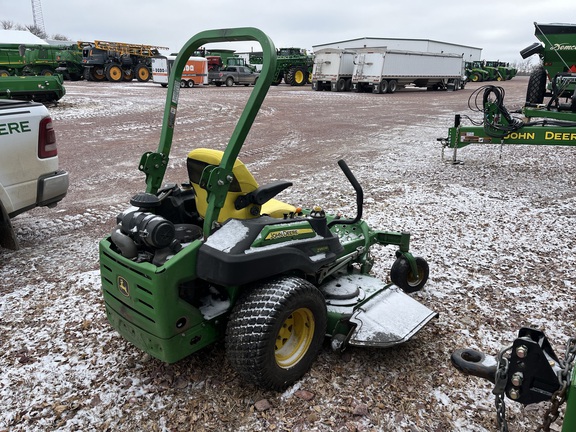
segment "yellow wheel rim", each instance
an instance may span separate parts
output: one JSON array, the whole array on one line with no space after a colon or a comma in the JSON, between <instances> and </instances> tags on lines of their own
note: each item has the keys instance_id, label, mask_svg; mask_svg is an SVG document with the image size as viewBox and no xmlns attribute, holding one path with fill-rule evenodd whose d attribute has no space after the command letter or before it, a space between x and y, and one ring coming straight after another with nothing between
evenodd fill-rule
<instances>
[{"instance_id":1,"label":"yellow wheel rim","mask_svg":"<svg viewBox=\"0 0 576 432\"><path fill-rule=\"evenodd\" d=\"M119 81L122 77L122 71L119 67L115 66L113 66L110 70L110 77L115 81Z\"/></svg>"},{"instance_id":2,"label":"yellow wheel rim","mask_svg":"<svg viewBox=\"0 0 576 432\"><path fill-rule=\"evenodd\" d=\"M139 76L142 80L147 80L149 77L149 72L147 68L140 68L138 72Z\"/></svg>"},{"instance_id":3,"label":"yellow wheel rim","mask_svg":"<svg viewBox=\"0 0 576 432\"><path fill-rule=\"evenodd\" d=\"M304 82L305 76L304 78L304 74L302 71L298 70L299 71L296 71L294 76L295 80L295 82L299 84Z\"/></svg>"},{"instance_id":4,"label":"yellow wheel rim","mask_svg":"<svg viewBox=\"0 0 576 432\"><path fill-rule=\"evenodd\" d=\"M300 308L296 310L286 319L277 335L275 346L275 356L278 366L285 369L289 368L297 364L307 352L313 339L315 325L313 313L307 308Z\"/></svg>"}]
</instances>

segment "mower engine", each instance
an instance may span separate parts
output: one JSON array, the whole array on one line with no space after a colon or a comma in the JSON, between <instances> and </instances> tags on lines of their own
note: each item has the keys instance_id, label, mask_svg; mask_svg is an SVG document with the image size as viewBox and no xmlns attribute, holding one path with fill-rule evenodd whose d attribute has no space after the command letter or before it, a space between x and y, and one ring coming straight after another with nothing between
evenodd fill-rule
<instances>
[{"instance_id":1,"label":"mower engine","mask_svg":"<svg viewBox=\"0 0 576 432\"><path fill-rule=\"evenodd\" d=\"M183 245L201 237L202 231L199 225L193 222L200 222L194 211L194 196L191 190L182 189L175 185L168 185L156 194L140 193L134 196L130 201L131 206L118 215L116 219L117 225L111 233L111 239L123 256L138 262L150 262L157 266L162 264L173 255L182 249Z\"/></svg>"}]
</instances>

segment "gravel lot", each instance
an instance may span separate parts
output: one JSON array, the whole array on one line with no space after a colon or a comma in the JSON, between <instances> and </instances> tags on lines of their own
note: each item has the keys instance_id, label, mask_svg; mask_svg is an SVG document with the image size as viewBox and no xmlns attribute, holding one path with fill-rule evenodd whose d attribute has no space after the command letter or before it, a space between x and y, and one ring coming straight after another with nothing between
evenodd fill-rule
<instances>
[{"instance_id":1,"label":"gravel lot","mask_svg":"<svg viewBox=\"0 0 576 432\"><path fill-rule=\"evenodd\" d=\"M353 191L335 163L343 157L363 185L366 202L364 213L372 227L412 233L411 251L429 261L431 276L425 290L414 296L440 315L407 343L387 350L353 348L337 355L326 344L309 374L282 394L264 391L240 380L225 361L224 345L213 346L174 365L163 364L126 343L107 325L98 274L98 241L112 229L116 215L129 205L130 196L145 189L144 176L136 169L142 153L157 149L166 89L151 83L76 83L66 83L67 94L51 112L57 132L61 167L70 172L71 184L68 196L54 209L37 209L13 219L22 246L19 252L0 250L0 431L253 431L496 431L494 403L490 383L459 374L450 364L450 354L457 348L472 347L493 355L514 339L520 326L531 326L545 331L559 355L568 337L574 336L575 242L575 184L576 158L571 147L472 145L457 153L464 164L452 165L442 160L438 137L445 137L456 113L477 116L468 109L468 98L479 83L457 92L401 91L390 95L320 92L282 85L271 89L240 155L261 184L279 178L295 182L279 198L306 207L318 204L331 211L355 212ZM194 147L224 148L251 89L205 87L182 90L176 132L166 181L179 182L186 179L185 161L187 152ZM538 425L546 404L526 408L507 403L510 431L532 430ZM511 110L522 106L528 78L520 77L498 84L506 88L506 106ZM385 280L393 260L394 248L377 249L374 273Z\"/></svg>"}]
</instances>

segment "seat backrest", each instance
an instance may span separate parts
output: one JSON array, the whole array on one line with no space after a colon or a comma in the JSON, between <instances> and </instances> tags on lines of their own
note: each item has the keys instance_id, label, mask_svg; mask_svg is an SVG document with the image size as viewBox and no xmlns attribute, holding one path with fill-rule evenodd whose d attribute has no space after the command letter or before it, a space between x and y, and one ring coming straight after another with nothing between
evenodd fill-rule
<instances>
[{"instance_id":1,"label":"seat backrest","mask_svg":"<svg viewBox=\"0 0 576 432\"><path fill-rule=\"evenodd\" d=\"M243 219L256 217L250 213L250 207L238 210L235 209L235 201L238 196L247 194L257 188L258 184L252 175L241 161L236 159L233 169L233 180L229 188L224 205L220 211L218 221L222 222L230 218ZM187 160L188 174L196 195L196 202L197 210L201 217L205 217L208 204L207 199L207 191L199 185L201 176L205 167L210 165L215 166L219 165L223 155L223 151L201 148L192 150L188 155Z\"/></svg>"}]
</instances>

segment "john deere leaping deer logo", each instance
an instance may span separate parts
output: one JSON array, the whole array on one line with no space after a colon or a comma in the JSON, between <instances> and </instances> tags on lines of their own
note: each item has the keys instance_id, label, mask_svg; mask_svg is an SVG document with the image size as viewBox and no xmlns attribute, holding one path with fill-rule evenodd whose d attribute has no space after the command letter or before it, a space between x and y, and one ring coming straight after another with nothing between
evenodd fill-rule
<instances>
[{"instance_id":1,"label":"john deere leaping deer logo","mask_svg":"<svg viewBox=\"0 0 576 432\"><path fill-rule=\"evenodd\" d=\"M117 285L119 290L124 296L129 297L130 295L129 289L129 285L128 281L121 276L118 276L117 281Z\"/></svg>"}]
</instances>

